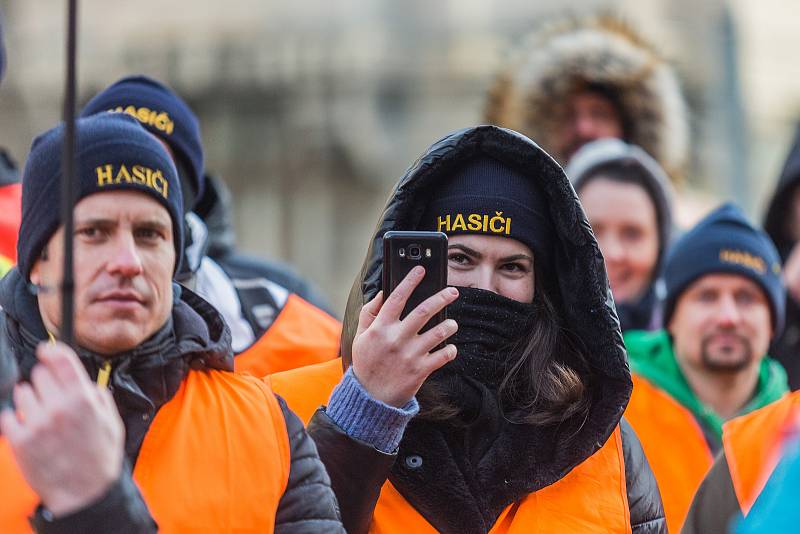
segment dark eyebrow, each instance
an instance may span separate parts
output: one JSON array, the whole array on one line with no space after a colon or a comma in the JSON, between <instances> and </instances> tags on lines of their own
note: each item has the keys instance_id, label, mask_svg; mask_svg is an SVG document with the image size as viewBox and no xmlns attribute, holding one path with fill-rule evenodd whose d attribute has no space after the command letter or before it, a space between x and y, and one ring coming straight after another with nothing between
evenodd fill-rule
<instances>
[{"instance_id":1,"label":"dark eyebrow","mask_svg":"<svg viewBox=\"0 0 800 534\"><path fill-rule=\"evenodd\" d=\"M448 250L452 249L456 249L460 250L466 254L477 259L482 259L483 255L479 252L461 244L452 244L454 245L449 245ZM532 263L534 262L534 258L526 254L516 254L499 259L500 262L510 262L522 260L526 260Z\"/></svg>"},{"instance_id":2,"label":"dark eyebrow","mask_svg":"<svg viewBox=\"0 0 800 534\"><path fill-rule=\"evenodd\" d=\"M534 258L526 254L518 254L505 257L500 259L501 262L510 262L522 260L526 260L532 263L534 262Z\"/></svg>"},{"instance_id":3,"label":"dark eyebrow","mask_svg":"<svg viewBox=\"0 0 800 534\"><path fill-rule=\"evenodd\" d=\"M157 230L166 230L169 226L169 224L159 220L153 219L146 219L148 220L138 221L134 222L134 227L141 228L145 228Z\"/></svg>"},{"instance_id":4,"label":"dark eyebrow","mask_svg":"<svg viewBox=\"0 0 800 534\"><path fill-rule=\"evenodd\" d=\"M103 218L88 218L74 221L76 225L87 226L98 226L108 228L116 226L118 223L115 219ZM144 220L134 222L134 226L140 228L148 228L158 230L164 230L168 228L168 223L165 222L158 219L146 219Z\"/></svg>"},{"instance_id":5,"label":"dark eyebrow","mask_svg":"<svg viewBox=\"0 0 800 534\"><path fill-rule=\"evenodd\" d=\"M84 225L99 226L108 227L116 225L117 221L113 219L99 218L88 218L84 219L75 219L75 225Z\"/></svg>"},{"instance_id":6,"label":"dark eyebrow","mask_svg":"<svg viewBox=\"0 0 800 534\"><path fill-rule=\"evenodd\" d=\"M448 250L452 249L456 249L460 250L469 256L473 257L477 259L482 259L483 255L477 251L474 250L461 244L452 244L454 245L449 245Z\"/></svg>"}]
</instances>

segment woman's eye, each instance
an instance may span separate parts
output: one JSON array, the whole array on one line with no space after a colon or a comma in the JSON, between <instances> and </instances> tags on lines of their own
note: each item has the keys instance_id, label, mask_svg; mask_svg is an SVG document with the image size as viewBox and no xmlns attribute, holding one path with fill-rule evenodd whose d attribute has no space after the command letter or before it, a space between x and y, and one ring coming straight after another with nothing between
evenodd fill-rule
<instances>
[{"instance_id":1,"label":"woman's eye","mask_svg":"<svg viewBox=\"0 0 800 534\"><path fill-rule=\"evenodd\" d=\"M502 265L502 269L508 272L515 273L519 273L528 272L525 266L519 263L507 263Z\"/></svg>"},{"instance_id":2,"label":"woman's eye","mask_svg":"<svg viewBox=\"0 0 800 534\"><path fill-rule=\"evenodd\" d=\"M448 260L457 264L463 265L469 263L469 258L465 254L459 253L452 253L448 255Z\"/></svg>"},{"instance_id":3,"label":"woman's eye","mask_svg":"<svg viewBox=\"0 0 800 534\"><path fill-rule=\"evenodd\" d=\"M642 238L643 233L640 228L632 227L627 227L622 230L622 238L627 241L637 241Z\"/></svg>"}]
</instances>

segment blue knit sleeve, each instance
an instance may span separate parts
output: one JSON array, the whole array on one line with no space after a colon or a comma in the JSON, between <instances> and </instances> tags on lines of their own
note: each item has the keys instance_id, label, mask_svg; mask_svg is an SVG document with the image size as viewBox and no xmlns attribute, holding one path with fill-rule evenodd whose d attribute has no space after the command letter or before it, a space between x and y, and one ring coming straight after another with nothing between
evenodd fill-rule
<instances>
[{"instance_id":1,"label":"blue knit sleeve","mask_svg":"<svg viewBox=\"0 0 800 534\"><path fill-rule=\"evenodd\" d=\"M327 415L349 436L368 443L382 452L391 453L397 450L407 424L419 412L419 406L415 398L399 408L384 403L371 397L355 376L350 367L332 393L326 411Z\"/></svg>"}]
</instances>

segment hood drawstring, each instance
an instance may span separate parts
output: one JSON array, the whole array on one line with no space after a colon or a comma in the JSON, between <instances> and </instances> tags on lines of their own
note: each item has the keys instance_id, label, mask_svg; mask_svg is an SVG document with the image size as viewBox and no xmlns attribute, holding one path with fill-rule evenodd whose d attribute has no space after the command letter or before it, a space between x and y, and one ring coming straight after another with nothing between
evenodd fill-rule
<instances>
[{"instance_id":1,"label":"hood drawstring","mask_svg":"<svg viewBox=\"0 0 800 534\"><path fill-rule=\"evenodd\" d=\"M110 360L106 359L103 363L98 372L96 383L99 388L103 389L107 388L110 380L112 365ZM47 331L49 342L52 346L56 343L56 339L52 332Z\"/></svg>"}]
</instances>

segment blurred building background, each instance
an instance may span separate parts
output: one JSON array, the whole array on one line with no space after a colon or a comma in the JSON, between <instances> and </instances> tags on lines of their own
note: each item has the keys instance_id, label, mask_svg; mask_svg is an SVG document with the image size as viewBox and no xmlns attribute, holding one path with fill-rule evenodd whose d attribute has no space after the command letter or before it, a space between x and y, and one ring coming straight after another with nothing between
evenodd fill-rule
<instances>
[{"instance_id":1,"label":"blurred building background","mask_svg":"<svg viewBox=\"0 0 800 534\"><path fill-rule=\"evenodd\" d=\"M450 130L479 122L485 90L508 50L544 16L568 10L575 12L607 9L623 16L663 50L680 72L692 111L693 161L688 187L701 193L708 203L724 198L736 198L759 220L766 195L777 177L800 110L800 63L795 58L800 38L800 9L780 0L622 0L614 1L440 0L435 2L416 0L301 0L157 1L118 2L81 0L79 75L81 103L124 74L145 73L168 83L187 99L201 119L208 168L226 179L234 195L236 226L241 247L248 252L289 262L321 287L340 311L366 249L367 239L392 184L427 145ZM3 1L9 67L0 95L0 142L22 163L33 135L59 121L64 70L64 2Z\"/></svg>"}]
</instances>

